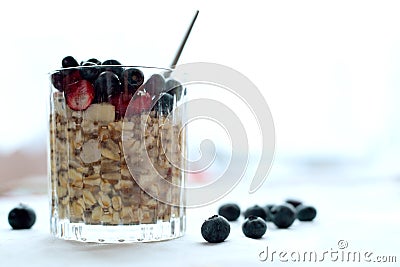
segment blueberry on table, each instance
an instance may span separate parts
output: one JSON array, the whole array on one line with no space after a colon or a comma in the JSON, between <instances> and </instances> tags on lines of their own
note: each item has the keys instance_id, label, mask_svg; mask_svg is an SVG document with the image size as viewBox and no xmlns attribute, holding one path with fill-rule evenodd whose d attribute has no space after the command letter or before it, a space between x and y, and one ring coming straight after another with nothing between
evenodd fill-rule
<instances>
[{"instance_id":1,"label":"blueberry on table","mask_svg":"<svg viewBox=\"0 0 400 267\"><path fill-rule=\"evenodd\" d=\"M266 213L266 221L271 222L273 217L272 212L271 214L271 210L275 205L273 204L267 204L264 209Z\"/></svg>"},{"instance_id":2,"label":"blueberry on table","mask_svg":"<svg viewBox=\"0 0 400 267\"><path fill-rule=\"evenodd\" d=\"M262 218L264 220L266 220L266 215L267 217L266 211L261 207L257 205L255 205L253 206L248 208L244 213L244 217L247 218L252 215L255 216Z\"/></svg>"},{"instance_id":3,"label":"blueberry on table","mask_svg":"<svg viewBox=\"0 0 400 267\"><path fill-rule=\"evenodd\" d=\"M316 217L317 213L316 209L314 207L310 206L302 205L300 205L296 207L297 213L297 217L299 221L311 221Z\"/></svg>"},{"instance_id":4,"label":"blueberry on table","mask_svg":"<svg viewBox=\"0 0 400 267\"><path fill-rule=\"evenodd\" d=\"M123 71L121 76L120 79L122 83L125 92L130 92L128 93L134 94L137 89L143 84L144 80L144 75L142 71L138 69L134 68L128 68Z\"/></svg>"},{"instance_id":5,"label":"blueberry on table","mask_svg":"<svg viewBox=\"0 0 400 267\"><path fill-rule=\"evenodd\" d=\"M221 206L218 211L218 214L224 217L229 221L234 221L238 219L240 215L241 211L239 206L236 204L232 203L228 203Z\"/></svg>"},{"instance_id":6,"label":"blueberry on table","mask_svg":"<svg viewBox=\"0 0 400 267\"><path fill-rule=\"evenodd\" d=\"M78 61L77 63L76 59L71 56L66 56L68 57L64 57L62 61L62 67L65 68L75 67L79 66Z\"/></svg>"},{"instance_id":7,"label":"blueberry on table","mask_svg":"<svg viewBox=\"0 0 400 267\"><path fill-rule=\"evenodd\" d=\"M201 229L201 233L204 239L209 242L212 243L218 243L222 242L229 236L230 230L230 226L228 221L223 217L218 215L214 215L205 221L202 225Z\"/></svg>"},{"instance_id":8,"label":"blueberry on table","mask_svg":"<svg viewBox=\"0 0 400 267\"><path fill-rule=\"evenodd\" d=\"M267 229L267 227L266 223L262 218L255 216L250 215L245 221L242 226L242 230L245 236L251 238L258 239L262 237L265 233Z\"/></svg>"},{"instance_id":9,"label":"blueberry on table","mask_svg":"<svg viewBox=\"0 0 400 267\"><path fill-rule=\"evenodd\" d=\"M102 70L105 71L109 71L113 72L119 77L120 77L123 71L123 66L119 67L119 65L122 65L119 61L111 59L109 60L107 60L102 63Z\"/></svg>"},{"instance_id":10,"label":"blueberry on table","mask_svg":"<svg viewBox=\"0 0 400 267\"><path fill-rule=\"evenodd\" d=\"M295 220L296 218L296 212L294 208L290 205L286 204L287 205L278 205L271 208L272 220L275 225L279 228L287 228L291 226Z\"/></svg>"},{"instance_id":11,"label":"blueberry on table","mask_svg":"<svg viewBox=\"0 0 400 267\"><path fill-rule=\"evenodd\" d=\"M33 209L32 209L26 205L22 204L19 204L19 205L11 210L8 215L8 221L11 227L16 230L25 229L30 229L34 224L36 220L36 215Z\"/></svg>"},{"instance_id":12,"label":"blueberry on table","mask_svg":"<svg viewBox=\"0 0 400 267\"><path fill-rule=\"evenodd\" d=\"M94 84L95 92L95 96L94 103L98 103L107 102L110 95L118 95L121 91L121 85L118 76L114 73L110 71L103 71L98 77L95 81Z\"/></svg>"},{"instance_id":13,"label":"blueberry on table","mask_svg":"<svg viewBox=\"0 0 400 267\"><path fill-rule=\"evenodd\" d=\"M295 199L288 199L286 200L285 201L285 202L291 205L295 208L303 203L302 202L302 201Z\"/></svg>"}]
</instances>

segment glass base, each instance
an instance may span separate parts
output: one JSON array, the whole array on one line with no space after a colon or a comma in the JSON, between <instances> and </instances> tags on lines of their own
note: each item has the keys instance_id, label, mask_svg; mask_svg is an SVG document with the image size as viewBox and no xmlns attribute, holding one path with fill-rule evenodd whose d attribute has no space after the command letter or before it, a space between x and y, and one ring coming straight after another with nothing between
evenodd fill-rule
<instances>
[{"instance_id":1,"label":"glass base","mask_svg":"<svg viewBox=\"0 0 400 267\"><path fill-rule=\"evenodd\" d=\"M161 221L155 224L125 225L91 225L83 223L72 223L68 220L58 220L53 218L51 222L51 232L53 236L63 239L84 242L107 243L121 243L144 242L160 241L172 239L180 237L185 233L185 217L181 217L179 218L174 218L167 222Z\"/></svg>"}]
</instances>

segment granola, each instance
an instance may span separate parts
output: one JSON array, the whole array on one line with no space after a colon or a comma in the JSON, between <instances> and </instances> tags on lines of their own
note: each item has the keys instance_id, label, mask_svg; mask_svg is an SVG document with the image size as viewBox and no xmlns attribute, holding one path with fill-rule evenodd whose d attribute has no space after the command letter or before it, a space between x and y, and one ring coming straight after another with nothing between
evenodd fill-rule
<instances>
[{"instance_id":1,"label":"granola","mask_svg":"<svg viewBox=\"0 0 400 267\"><path fill-rule=\"evenodd\" d=\"M50 117L50 179L52 203L52 216L61 220L67 219L72 223L78 223L110 225L154 224L160 221L167 222L171 219L182 216L185 211L181 204L183 200L179 190L158 188L153 184L146 184L146 180L152 173L150 168L154 168L164 179L177 185L183 183L183 175L181 170L170 162L182 162L183 139L180 133L181 124L168 122L165 115L152 111L133 115L123 126L123 120L115 116L116 112L113 105L107 103L93 104L84 111L75 111L69 108L62 92L53 92L52 97L52 107ZM164 198L174 200L177 205L168 205L150 196L135 181L144 181L144 185ZM143 157L150 157L153 166L146 168L134 168L130 171L128 166L137 166L143 161ZM122 143L123 131L129 131L130 137L125 152ZM140 134L142 124L146 124L144 134Z\"/></svg>"}]
</instances>

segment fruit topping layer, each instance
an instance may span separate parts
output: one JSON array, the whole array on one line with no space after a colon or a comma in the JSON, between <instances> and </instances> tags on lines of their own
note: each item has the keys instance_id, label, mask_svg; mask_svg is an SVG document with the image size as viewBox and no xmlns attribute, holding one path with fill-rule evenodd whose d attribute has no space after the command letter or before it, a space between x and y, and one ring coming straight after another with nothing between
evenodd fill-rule
<instances>
[{"instance_id":1,"label":"fruit topping layer","mask_svg":"<svg viewBox=\"0 0 400 267\"><path fill-rule=\"evenodd\" d=\"M94 57L80 63L72 56L67 56L61 61L62 69L53 73L51 76L52 85L59 91L64 93L67 101L67 105L73 110L78 111L86 110L91 104L110 103L115 107L115 113L116 119L124 118L125 114L131 115L136 114L153 109L158 112L167 113L172 112L174 101L180 101L184 89L180 82L170 78L166 80L163 75L156 73L146 78L143 72L140 68L130 67L123 66L119 61L112 59L106 60L102 62ZM130 102L135 96L132 107L128 108ZM153 103L158 99L158 102Z\"/></svg>"}]
</instances>

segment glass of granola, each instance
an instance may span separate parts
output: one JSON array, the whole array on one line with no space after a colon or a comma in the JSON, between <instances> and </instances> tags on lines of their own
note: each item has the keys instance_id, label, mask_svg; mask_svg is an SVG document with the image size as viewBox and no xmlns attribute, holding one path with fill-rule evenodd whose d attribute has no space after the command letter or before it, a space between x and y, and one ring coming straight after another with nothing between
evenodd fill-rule
<instances>
[{"instance_id":1,"label":"glass of granola","mask_svg":"<svg viewBox=\"0 0 400 267\"><path fill-rule=\"evenodd\" d=\"M185 230L185 203L182 187L185 181L184 160L186 140L183 124L184 109L175 109L184 102L185 88L177 81L169 78L170 69L148 67L124 66L114 59L101 62L96 59L90 59L80 64L71 56L63 59L61 69L50 73L49 164L49 182L51 221L51 233L58 238L88 242L104 242L109 243L154 241L171 239L182 236ZM157 179L173 186L155 182Z\"/></svg>"}]
</instances>

